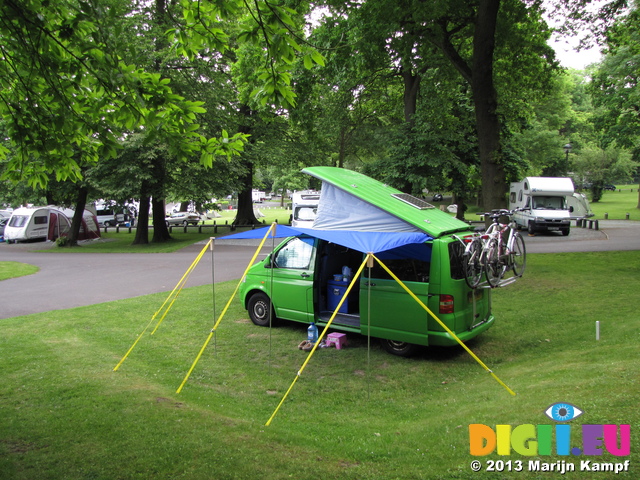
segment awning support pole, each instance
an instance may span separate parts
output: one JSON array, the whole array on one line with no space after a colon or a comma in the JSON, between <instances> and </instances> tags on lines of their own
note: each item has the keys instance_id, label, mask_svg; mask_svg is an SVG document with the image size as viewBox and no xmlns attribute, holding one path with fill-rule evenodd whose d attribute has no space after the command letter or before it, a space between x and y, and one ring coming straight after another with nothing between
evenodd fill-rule
<instances>
[{"instance_id":1,"label":"awning support pole","mask_svg":"<svg viewBox=\"0 0 640 480\"><path fill-rule=\"evenodd\" d=\"M212 240L210 240L205 246L190 266L177 284L158 310L154 314L147 325L138 336L130 348L119 362L114 368L113 371L117 371L135 347L139 341L155 319L158 314L162 311L169 300L175 295L175 297L166 310L154 329L151 334L155 333L155 332L175 301L181 290L184 286L188 277L200 260Z\"/></svg>"},{"instance_id":2,"label":"awning support pole","mask_svg":"<svg viewBox=\"0 0 640 480\"><path fill-rule=\"evenodd\" d=\"M180 393L203 353L215 333L218 326L222 320L228 309L246 275L256 259L264 244L268 236L275 228L276 223L273 223L267 231L247 266L228 301L218 319L214 325L185 377L176 392L176 393Z\"/></svg>"}]
</instances>

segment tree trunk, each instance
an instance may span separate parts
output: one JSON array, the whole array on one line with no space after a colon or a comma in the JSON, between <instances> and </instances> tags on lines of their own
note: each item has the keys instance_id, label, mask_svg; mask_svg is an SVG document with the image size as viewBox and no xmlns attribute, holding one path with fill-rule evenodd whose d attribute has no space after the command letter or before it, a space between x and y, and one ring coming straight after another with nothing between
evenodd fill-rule
<instances>
[{"instance_id":1,"label":"tree trunk","mask_svg":"<svg viewBox=\"0 0 640 480\"><path fill-rule=\"evenodd\" d=\"M139 209L136 230L136 234L132 245L146 245L149 243L148 236L149 219L150 199L148 191L148 181L143 180L141 188L141 192Z\"/></svg>"},{"instance_id":2,"label":"tree trunk","mask_svg":"<svg viewBox=\"0 0 640 480\"><path fill-rule=\"evenodd\" d=\"M404 85L404 94L403 98L404 104L404 112L405 120L410 126L414 126L415 122L415 116L417 108L417 100L420 86L421 76L418 74L413 74L410 68L403 67L402 74Z\"/></svg>"},{"instance_id":3,"label":"tree trunk","mask_svg":"<svg viewBox=\"0 0 640 480\"><path fill-rule=\"evenodd\" d=\"M253 199L252 195L253 181L253 162L248 151L253 137L249 137L249 144L246 146L243 161L246 172L242 181L243 188L238 195L238 208L236 217L233 223L234 226L255 225L260 223L255 216L253 209ZM240 133L251 134L252 111L251 108L245 105L241 105L240 112L245 117L245 123L238 128Z\"/></svg>"},{"instance_id":4,"label":"tree trunk","mask_svg":"<svg viewBox=\"0 0 640 480\"><path fill-rule=\"evenodd\" d=\"M160 243L168 241L172 239L165 221L165 205L164 198L160 197L161 198L152 197L152 201L153 231L152 243Z\"/></svg>"},{"instance_id":5,"label":"tree trunk","mask_svg":"<svg viewBox=\"0 0 640 480\"><path fill-rule=\"evenodd\" d=\"M506 207L506 201L507 185L505 172L501 157L500 130L500 122L497 112L497 93L494 85L493 72L493 60L495 45L496 26L500 0L479 0L474 39L474 48L472 70L472 88L475 110L479 147L479 153L481 166L483 207L487 210Z\"/></svg>"},{"instance_id":6,"label":"tree trunk","mask_svg":"<svg viewBox=\"0 0 640 480\"><path fill-rule=\"evenodd\" d=\"M78 245L79 232L82 225L82 221L88 195L88 189L85 187L79 187L75 205L75 211L73 216L69 234L68 233L67 246L72 247Z\"/></svg>"}]
</instances>

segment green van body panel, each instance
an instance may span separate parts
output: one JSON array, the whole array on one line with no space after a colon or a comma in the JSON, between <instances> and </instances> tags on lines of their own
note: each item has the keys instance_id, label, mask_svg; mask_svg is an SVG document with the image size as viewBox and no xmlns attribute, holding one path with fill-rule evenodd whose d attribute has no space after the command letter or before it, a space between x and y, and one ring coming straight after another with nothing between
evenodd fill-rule
<instances>
[{"instance_id":1,"label":"green van body panel","mask_svg":"<svg viewBox=\"0 0 640 480\"><path fill-rule=\"evenodd\" d=\"M490 289L470 289L462 275L460 257L463 247L457 237L474 234L468 225L435 208L413 206L392 196L401 192L356 172L332 167L311 167L303 171L335 186L415 226L432 237L426 244L425 251L431 252L422 259L382 260L429 309L464 343L489 328L495 320L491 310ZM315 322L321 327L327 324L348 284L334 280L334 275L341 274L343 266L348 266L354 274L365 259L365 254L317 238L301 236L287 238L266 258L249 269L240 286L240 298L246 309L253 294L261 292L271 298L276 318L305 323ZM453 346L459 344L424 308L377 264L370 270L366 267L345 300L342 311L336 314L331 326L333 330L357 333L383 339L420 345ZM441 302L447 305L453 302L451 308L441 312Z\"/></svg>"},{"instance_id":2,"label":"green van body panel","mask_svg":"<svg viewBox=\"0 0 640 480\"><path fill-rule=\"evenodd\" d=\"M422 345L453 346L459 344L433 317L392 278L369 278L366 267L346 299L350 312L337 314L331 326L334 330L357 333L374 337ZM246 308L252 294L260 291L271 297L276 318L306 323L313 321L320 326L325 326L333 313L326 298L330 293L333 273L339 272L341 264L348 264L354 273L364 259L364 254L351 250L351 260L341 259L327 272L322 270L319 251L327 247L327 242L319 239L306 239L313 242L313 253L308 268L294 268L270 267L271 258L297 238L293 237L284 241L264 260L252 266L247 273L240 287L240 299ZM489 291L484 289L470 290L463 278L451 278L449 244L459 242L453 238L431 240L432 250L428 282L420 281L402 281L463 343L493 325L494 317L490 310ZM441 294L453 297L454 313L439 313ZM346 290L347 283L342 283L341 290Z\"/></svg>"}]
</instances>

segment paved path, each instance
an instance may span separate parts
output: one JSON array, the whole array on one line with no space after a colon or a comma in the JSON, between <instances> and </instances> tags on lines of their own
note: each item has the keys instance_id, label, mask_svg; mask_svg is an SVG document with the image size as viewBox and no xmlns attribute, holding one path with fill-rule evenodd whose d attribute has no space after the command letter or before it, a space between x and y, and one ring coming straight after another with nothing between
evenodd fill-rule
<instances>
[{"instance_id":1,"label":"paved path","mask_svg":"<svg viewBox=\"0 0 640 480\"><path fill-rule=\"evenodd\" d=\"M33 252L34 249L46 248L46 244L12 244L0 243L0 261L16 261L36 265L41 269L37 274L0 281L0 319L30 314L95 304L160 292L171 292L202 249L205 244L196 244L173 253L141 254L106 254L47 252ZM640 222L626 221L599 221L600 230L573 227L569 236L565 237L558 234L537 235L531 238L524 232L527 253L581 252L615 250L640 250ZM187 286L210 284L213 278L216 282L239 279L256 249L257 241L225 241L221 238L216 241L213 255L207 252L188 279ZM269 249L265 247L260 258L264 257Z\"/></svg>"},{"instance_id":2,"label":"paved path","mask_svg":"<svg viewBox=\"0 0 640 480\"><path fill-rule=\"evenodd\" d=\"M197 244L173 253L138 254L134 253L110 253L102 254L88 253L36 252L32 250L46 248L47 244L12 244L0 243L0 261L16 261L38 266L40 270L37 274L0 281L0 319L29 314L96 304L113 300L129 298L160 292L171 292L201 251L205 244ZM227 246L217 241L213 255L207 251L187 280L186 287L210 284L213 278L217 282L240 278L255 250L254 246L232 244ZM211 267L213 258L215 270Z\"/></svg>"}]
</instances>

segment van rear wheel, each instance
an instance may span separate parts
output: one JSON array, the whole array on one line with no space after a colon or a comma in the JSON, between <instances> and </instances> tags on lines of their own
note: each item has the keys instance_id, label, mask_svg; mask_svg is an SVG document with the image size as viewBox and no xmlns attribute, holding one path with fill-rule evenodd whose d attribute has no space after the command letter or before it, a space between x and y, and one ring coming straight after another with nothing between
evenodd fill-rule
<instances>
[{"instance_id":1,"label":"van rear wheel","mask_svg":"<svg viewBox=\"0 0 640 480\"><path fill-rule=\"evenodd\" d=\"M275 315L269 297L265 294L261 292L257 292L250 296L248 303L247 308L251 320L255 325L267 327L274 324L275 320Z\"/></svg>"},{"instance_id":2,"label":"van rear wheel","mask_svg":"<svg viewBox=\"0 0 640 480\"><path fill-rule=\"evenodd\" d=\"M410 343L391 340L386 339L382 339L382 345L385 351L396 356L407 357L414 355L418 351L418 346Z\"/></svg>"}]
</instances>

